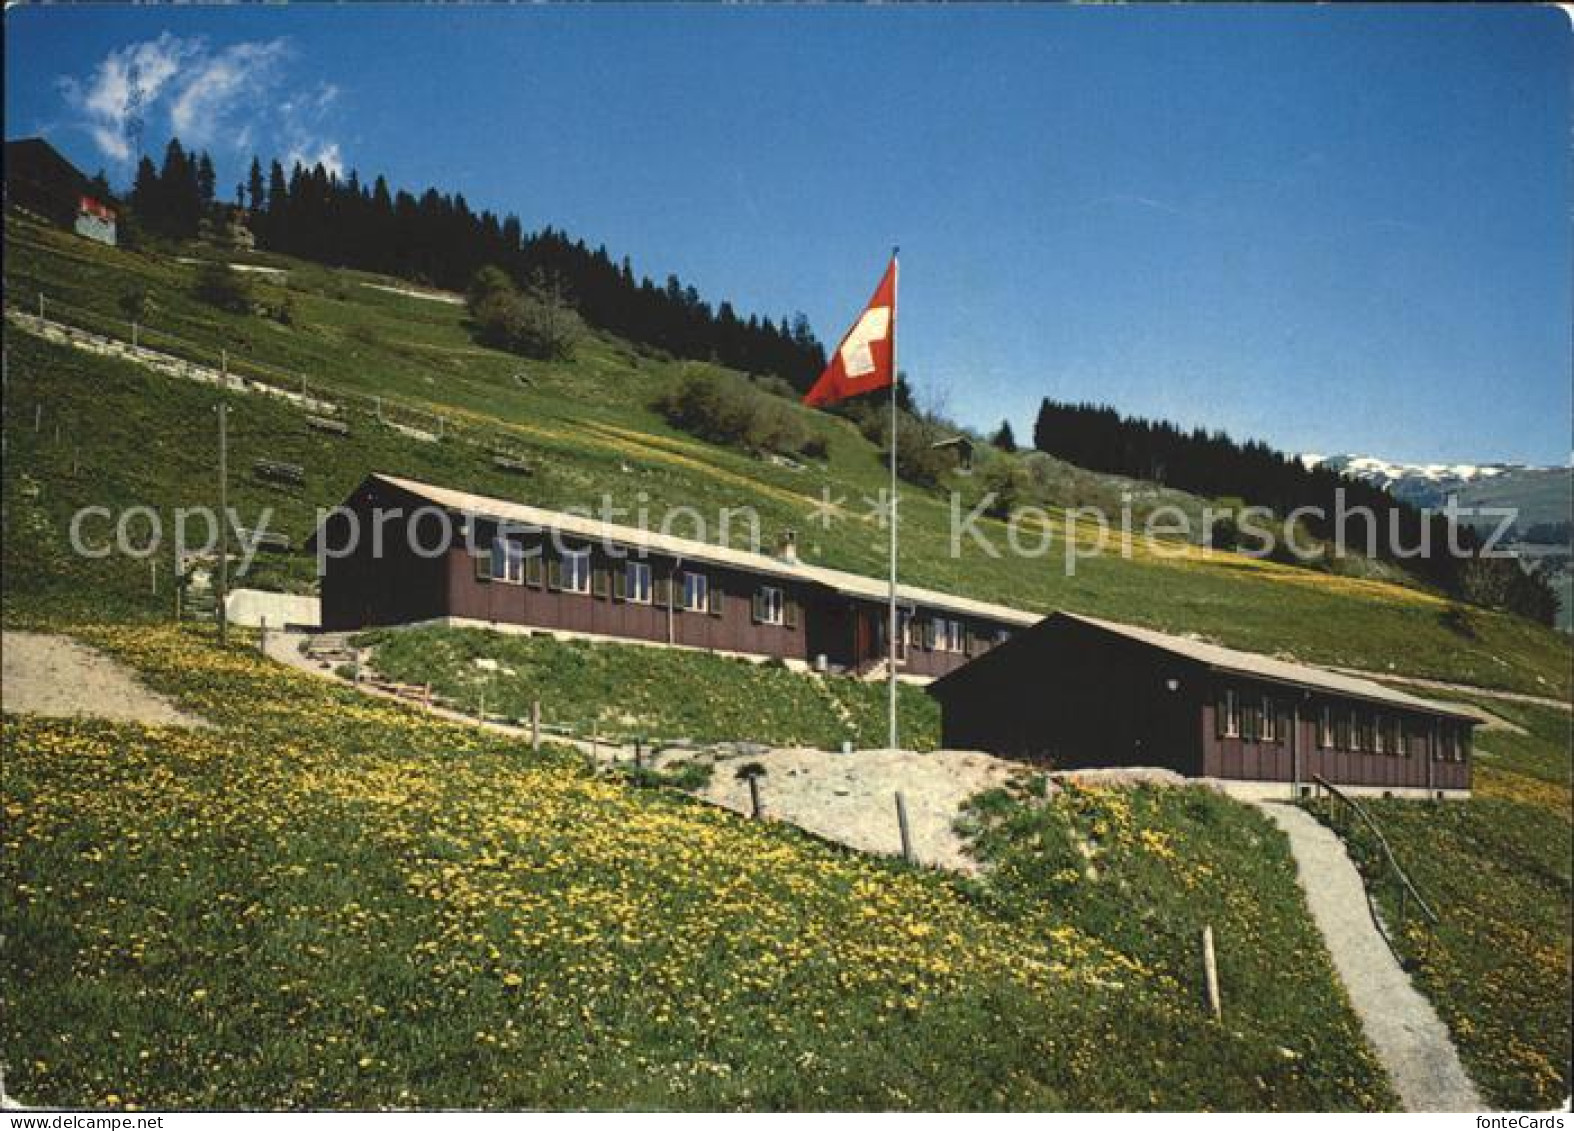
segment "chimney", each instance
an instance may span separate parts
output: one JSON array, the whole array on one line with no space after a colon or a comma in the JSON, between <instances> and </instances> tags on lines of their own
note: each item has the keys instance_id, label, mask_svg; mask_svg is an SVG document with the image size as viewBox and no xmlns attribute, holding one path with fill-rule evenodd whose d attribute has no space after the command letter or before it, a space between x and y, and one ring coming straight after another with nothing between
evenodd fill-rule
<instances>
[{"instance_id":1,"label":"chimney","mask_svg":"<svg viewBox=\"0 0 1574 1131\"><path fill-rule=\"evenodd\" d=\"M775 555L779 560L791 564L798 564L799 560L796 545L796 532L791 529L784 529L778 536Z\"/></svg>"}]
</instances>

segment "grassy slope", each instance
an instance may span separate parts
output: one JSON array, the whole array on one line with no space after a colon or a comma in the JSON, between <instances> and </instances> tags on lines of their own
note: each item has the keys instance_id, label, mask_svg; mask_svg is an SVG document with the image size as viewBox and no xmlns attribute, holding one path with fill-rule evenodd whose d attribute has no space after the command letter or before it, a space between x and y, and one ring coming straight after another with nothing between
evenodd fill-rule
<instances>
[{"instance_id":1,"label":"grassy slope","mask_svg":"<svg viewBox=\"0 0 1574 1131\"><path fill-rule=\"evenodd\" d=\"M218 728L195 732L6 716L0 905L7 931L0 1026L14 1095L65 1106L853 1108L1056 1107L1330 1107L1382 1105L1393 1100L1331 986L1291 1032L1243 1013L1224 1026L1207 1023L1190 983L1093 938L1054 906L1030 917L996 913L947 877L835 851L787 829L749 822L666 791L641 791L588 775L578 760L527 749L298 675L240 648L222 653L195 631L116 627L83 632Z\"/></svg>"},{"instance_id":2,"label":"grassy slope","mask_svg":"<svg viewBox=\"0 0 1574 1131\"><path fill-rule=\"evenodd\" d=\"M292 448L315 443L305 502L335 503L345 486L373 467L423 474L450 484L527 496L544 506L591 505L608 492L623 506L689 504L712 516L722 507L753 505L766 535L783 525L802 529L823 488L847 500L841 522L805 531L803 551L811 560L880 573L884 539L865 514L859 497L877 493L884 479L876 451L843 421L816 416L812 426L831 438L829 463L799 472L679 436L647 409L654 394L697 365L644 358L618 341L595 338L572 365L531 364L473 345L458 308L371 290L358 274L292 264L290 277L302 318L296 328L214 312L187 296L191 269L161 258L129 255L7 219L6 293L26 307L41 286L55 302L93 310L105 329L123 328L115 299L133 284L147 286L158 308L152 320L184 338L308 374L319 385L402 396L477 426L495 427L539 468L531 482L501 479L477 452L449 442L431 449L391 436L359 435L352 445L309 440L301 427L246 400L237 413L237 429L255 428ZM1034 609L1067 608L1180 630L1205 632L1231 645L1294 653L1309 660L1560 694L1570 687L1568 640L1514 618L1473 612L1468 634L1451 627L1443 602L1429 593L1384 582L1337 577L1164 543L1136 542L1126 560L1117 546L1065 573L1060 523L1050 557L1025 561L1006 551L1003 525L984 523L1003 555L994 558L969 541L952 557L948 501L912 490L904 498L903 574L909 580ZM149 438L110 415L98 392L111 368L73 359L47 386L11 390L11 403L25 410L31 401L105 442L103 455L133 470ZM190 422L188 442L204 443L208 427L198 408L214 399L209 390L168 393L167 408ZM209 483L199 447L176 477L148 468L167 492L194 494ZM7 438L25 452L28 439L13 416ZM1073 528L1084 545L1095 535L1085 522ZM305 521L286 517L286 528L299 536ZM958 481L964 493L978 493L977 481ZM513 381L522 369L531 375L529 388Z\"/></svg>"},{"instance_id":3,"label":"grassy slope","mask_svg":"<svg viewBox=\"0 0 1574 1131\"><path fill-rule=\"evenodd\" d=\"M1412 919L1401 943L1419 982L1449 1026L1472 1075L1495 1106L1544 1109L1566 1101L1570 1088L1570 908L1574 826L1571 821L1569 713L1544 707L1493 700L1471 700L1523 730L1491 727L1477 731L1474 799L1428 806L1402 801L1373 801L1368 804L1400 861L1441 918L1440 926L1427 932ZM1392 923L1400 921L1390 885L1377 886ZM1350 837L1358 858L1371 859L1374 851L1358 831Z\"/></svg>"},{"instance_id":4,"label":"grassy slope","mask_svg":"<svg viewBox=\"0 0 1574 1131\"><path fill-rule=\"evenodd\" d=\"M1000 789L976 797L962 822L974 853L990 865L984 890L1003 914L1033 923L1050 907L1096 938L1175 980L1196 1001L1204 997L1200 942L1203 927L1211 925L1215 934L1225 1027L1250 1034L1277 1052L1281 1067L1338 1075L1352 1072L1364 1042L1349 1024L1349 1007L1301 894L1286 838L1257 810L1204 788L1067 789L1047 800L1022 790Z\"/></svg>"},{"instance_id":5,"label":"grassy slope","mask_svg":"<svg viewBox=\"0 0 1574 1131\"><path fill-rule=\"evenodd\" d=\"M641 736L661 741L684 738L705 742L743 739L774 745L806 745L838 750L845 739L858 747L878 746L885 740L886 686L837 676L814 681L780 666L687 651L609 644L592 644L474 630L422 629L368 633L357 639L374 647L373 667L394 680L415 684L430 683L435 694L469 710L482 701L489 712L528 719L533 699L541 701L544 721L582 734L629 739ZM901 686L900 706L903 741L916 749L933 749L939 738L938 705L918 687ZM478 658L497 660L502 669L485 672L472 662Z\"/></svg>"}]
</instances>

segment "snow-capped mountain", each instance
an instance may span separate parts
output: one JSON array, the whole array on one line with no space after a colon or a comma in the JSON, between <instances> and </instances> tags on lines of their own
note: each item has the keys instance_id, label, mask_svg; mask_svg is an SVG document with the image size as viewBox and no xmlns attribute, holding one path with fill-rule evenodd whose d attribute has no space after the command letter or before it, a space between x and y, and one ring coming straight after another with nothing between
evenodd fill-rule
<instances>
[{"instance_id":1,"label":"snow-capped mountain","mask_svg":"<svg viewBox=\"0 0 1574 1131\"><path fill-rule=\"evenodd\" d=\"M1451 495L1463 506L1514 506L1526 512L1526 518L1533 521L1568 520L1574 469L1502 462L1478 464L1410 464L1369 456L1344 454L1330 456L1306 452L1298 457L1307 468L1324 467L1384 488L1396 497L1420 507L1441 507Z\"/></svg>"}]
</instances>

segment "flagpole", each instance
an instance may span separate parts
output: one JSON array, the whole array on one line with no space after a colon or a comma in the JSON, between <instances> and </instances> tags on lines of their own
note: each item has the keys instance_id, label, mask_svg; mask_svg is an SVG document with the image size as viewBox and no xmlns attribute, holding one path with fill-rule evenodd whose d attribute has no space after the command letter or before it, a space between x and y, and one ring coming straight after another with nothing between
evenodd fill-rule
<instances>
[{"instance_id":1,"label":"flagpole","mask_svg":"<svg viewBox=\"0 0 1574 1131\"><path fill-rule=\"evenodd\" d=\"M898 547L897 465L898 447L897 441L899 372L897 364L897 299L899 287L899 248L892 247L892 297L890 341L891 345L890 448L889 456L890 472L889 520L890 526L889 559L888 693L888 745L891 750L898 749L898 705L897 660L899 621L897 597Z\"/></svg>"}]
</instances>

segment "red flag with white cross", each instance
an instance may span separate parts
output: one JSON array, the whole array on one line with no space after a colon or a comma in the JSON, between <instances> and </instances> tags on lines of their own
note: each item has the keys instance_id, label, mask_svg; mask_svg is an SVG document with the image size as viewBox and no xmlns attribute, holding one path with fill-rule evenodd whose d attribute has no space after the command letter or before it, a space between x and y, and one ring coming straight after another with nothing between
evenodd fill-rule
<instances>
[{"instance_id":1,"label":"red flag with white cross","mask_svg":"<svg viewBox=\"0 0 1574 1131\"><path fill-rule=\"evenodd\" d=\"M841 342L822 374L803 399L804 404L814 406L831 405L850 398L891 386L894 382L897 279L897 260L894 256L862 314Z\"/></svg>"}]
</instances>

